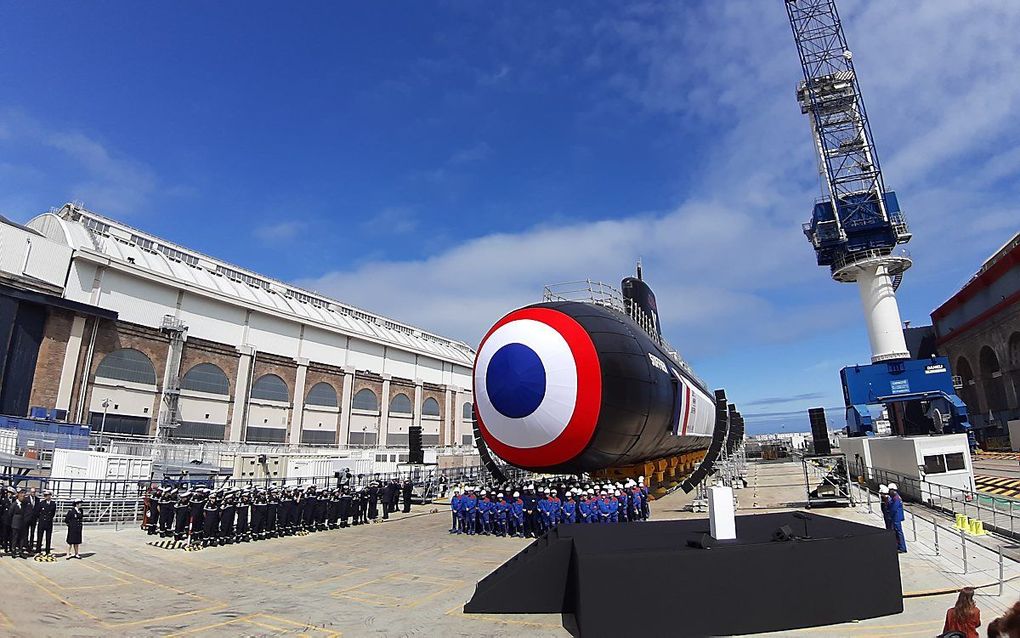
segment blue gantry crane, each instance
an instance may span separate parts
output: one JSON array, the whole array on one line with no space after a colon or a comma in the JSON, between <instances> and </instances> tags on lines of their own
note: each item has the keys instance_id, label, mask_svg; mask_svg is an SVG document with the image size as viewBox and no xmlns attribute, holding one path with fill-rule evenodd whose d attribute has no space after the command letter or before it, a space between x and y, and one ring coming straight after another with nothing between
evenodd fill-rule
<instances>
[{"instance_id":1,"label":"blue gantry crane","mask_svg":"<svg viewBox=\"0 0 1020 638\"><path fill-rule=\"evenodd\" d=\"M893 434L918 434L929 431L962 432L968 430L967 409L956 393L948 361L944 356L912 361L905 341L895 293L912 261L902 246L912 238L895 193L886 189L856 73L834 0L784 0L803 70L803 79L797 86L797 100L810 122L825 195L815 203L810 221L802 228L815 251L818 265L829 267L834 281L858 284L872 352L871 364L850 366L840 370L850 436L876 431L871 411L886 410Z\"/></svg>"}]
</instances>

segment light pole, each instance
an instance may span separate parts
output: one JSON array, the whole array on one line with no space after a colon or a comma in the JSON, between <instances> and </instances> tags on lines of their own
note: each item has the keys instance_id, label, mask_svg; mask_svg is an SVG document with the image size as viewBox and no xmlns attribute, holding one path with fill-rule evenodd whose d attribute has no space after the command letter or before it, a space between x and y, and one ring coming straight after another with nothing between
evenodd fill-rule
<instances>
[{"instance_id":1,"label":"light pole","mask_svg":"<svg viewBox=\"0 0 1020 638\"><path fill-rule=\"evenodd\" d=\"M109 398L105 398L102 402L103 414L101 423L100 434L103 434L105 429L105 425L107 417L108 409L111 403Z\"/></svg>"}]
</instances>

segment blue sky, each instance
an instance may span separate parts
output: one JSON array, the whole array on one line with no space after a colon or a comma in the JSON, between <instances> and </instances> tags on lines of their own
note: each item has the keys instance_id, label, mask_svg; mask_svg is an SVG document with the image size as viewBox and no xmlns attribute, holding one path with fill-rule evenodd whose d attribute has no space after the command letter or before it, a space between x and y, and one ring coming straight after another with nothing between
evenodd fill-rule
<instances>
[{"instance_id":1,"label":"blue sky","mask_svg":"<svg viewBox=\"0 0 1020 638\"><path fill-rule=\"evenodd\" d=\"M819 190L808 126L793 97L800 72L782 1L692 0L649 4L508 2L370 3L5 3L0 10L0 87L0 214L20 220L72 200L198 250L473 343L506 310L537 300L545 283L591 277L615 282L642 257L647 278L657 292L667 334L712 386L725 386L754 429L807 429L806 407L841 405L837 369L870 357L855 287L831 283L799 231ZM916 261L899 293L903 317L918 325L1020 226L1020 73L1020 3L1007 0L881 3L845 0L839 2L889 186L897 191L916 238L908 245Z\"/></svg>"}]
</instances>

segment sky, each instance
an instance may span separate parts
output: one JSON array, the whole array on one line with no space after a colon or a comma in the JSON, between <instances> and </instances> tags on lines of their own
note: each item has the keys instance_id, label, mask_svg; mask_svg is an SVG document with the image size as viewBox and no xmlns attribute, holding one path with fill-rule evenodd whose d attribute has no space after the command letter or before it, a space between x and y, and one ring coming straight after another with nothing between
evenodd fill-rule
<instances>
[{"instance_id":1,"label":"sky","mask_svg":"<svg viewBox=\"0 0 1020 638\"><path fill-rule=\"evenodd\" d=\"M6 3L0 6L0 214L22 222L70 200L188 247L475 345L490 325L509 310L541 299L543 284L588 278L617 283L640 258L659 303L665 334L712 387L724 387L747 419L749 432L807 430L807 407L828 407L832 426L843 426L838 368L870 359L856 287L832 283L800 231L820 190L809 126L794 97L801 70L781 0L688 0L669 3L515 2L330 3L326 2ZM838 0L888 187L896 191L915 238L908 245L915 262L898 293L903 318L921 326L1020 225L1020 73L1020 3L1013 0Z\"/></svg>"}]
</instances>

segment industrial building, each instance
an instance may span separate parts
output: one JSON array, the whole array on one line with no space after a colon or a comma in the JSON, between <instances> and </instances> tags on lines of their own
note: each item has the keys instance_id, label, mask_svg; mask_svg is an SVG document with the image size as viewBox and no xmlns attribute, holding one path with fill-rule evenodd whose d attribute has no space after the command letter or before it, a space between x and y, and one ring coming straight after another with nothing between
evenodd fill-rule
<instances>
[{"instance_id":1,"label":"industrial building","mask_svg":"<svg viewBox=\"0 0 1020 638\"><path fill-rule=\"evenodd\" d=\"M936 333L938 351L951 361L952 370L962 383L959 393L968 408L971 423L980 437L1005 434L1010 421L1020 421L1020 233L1017 233L981 265L973 277L956 293L932 312L931 316Z\"/></svg>"},{"instance_id":2,"label":"industrial building","mask_svg":"<svg viewBox=\"0 0 1020 638\"><path fill-rule=\"evenodd\" d=\"M0 218L0 413L15 416L42 413L113 434L153 436L160 425L174 438L281 444L407 446L409 426L421 426L424 446L472 445L471 349L468 345L241 268L167 241L70 203L21 225Z\"/></svg>"}]
</instances>

